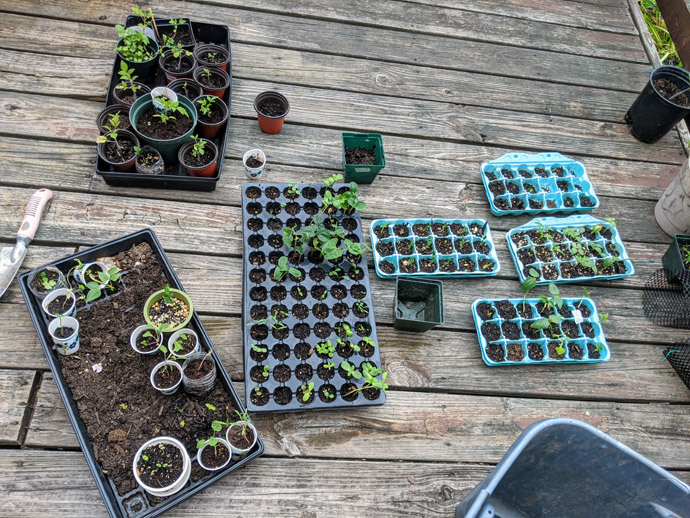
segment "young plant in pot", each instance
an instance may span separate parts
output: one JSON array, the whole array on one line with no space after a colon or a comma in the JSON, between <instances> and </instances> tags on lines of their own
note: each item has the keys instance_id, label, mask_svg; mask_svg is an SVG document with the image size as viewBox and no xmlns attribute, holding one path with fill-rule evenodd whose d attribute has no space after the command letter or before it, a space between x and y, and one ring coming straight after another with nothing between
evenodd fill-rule
<instances>
[{"instance_id":1,"label":"young plant in pot","mask_svg":"<svg viewBox=\"0 0 690 518\"><path fill-rule=\"evenodd\" d=\"M134 456L132 469L136 482L149 494L161 498L173 495L182 489L186 484L191 473L191 460L183 444L178 440L172 437L161 436L151 439L143 444Z\"/></svg>"},{"instance_id":2,"label":"young plant in pot","mask_svg":"<svg viewBox=\"0 0 690 518\"><path fill-rule=\"evenodd\" d=\"M120 39L115 50L121 59L134 69L137 74L147 80L151 79L155 73L156 59L159 49L158 43L147 35L145 29L150 27L153 16L140 11L137 14L142 17L143 22L140 24L142 31L135 28L126 28L121 25L115 25Z\"/></svg>"},{"instance_id":3,"label":"young plant in pot","mask_svg":"<svg viewBox=\"0 0 690 518\"><path fill-rule=\"evenodd\" d=\"M232 459L239 460L247 455L255 445L257 440L257 433L255 428L252 423L247 411L241 413L235 409L235 411L239 418L239 421L232 423L228 428L226 434L226 440L230 443L232 450Z\"/></svg>"},{"instance_id":4,"label":"young plant in pot","mask_svg":"<svg viewBox=\"0 0 690 518\"><path fill-rule=\"evenodd\" d=\"M197 121L197 113L193 103L185 97L180 95L176 101L170 99L166 97L157 97L157 103L161 105L160 113L154 104L152 96L148 95L137 99L130 111L130 119L135 132L143 142L152 146L160 152L165 163L169 165L177 163L177 153L182 144L190 140Z\"/></svg>"},{"instance_id":5,"label":"young plant in pot","mask_svg":"<svg viewBox=\"0 0 690 518\"><path fill-rule=\"evenodd\" d=\"M186 49L194 49L196 42L192 29L185 19L170 19L167 24L163 23L157 25L160 36L159 43L164 43L167 38L180 43Z\"/></svg>"},{"instance_id":6,"label":"young plant in pot","mask_svg":"<svg viewBox=\"0 0 690 518\"><path fill-rule=\"evenodd\" d=\"M168 324L164 323L159 326L151 324L147 324L139 326L134 330L130 336L130 345L137 353L145 355L151 355L157 353L162 345L163 341L163 333L168 329Z\"/></svg>"},{"instance_id":7,"label":"young plant in pot","mask_svg":"<svg viewBox=\"0 0 690 518\"><path fill-rule=\"evenodd\" d=\"M53 318L57 318L58 315L72 317L76 311L76 302L77 298L71 289L63 288L56 288L49 292L42 302L42 308L47 315Z\"/></svg>"},{"instance_id":8,"label":"young plant in pot","mask_svg":"<svg viewBox=\"0 0 690 518\"><path fill-rule=\"evenodd\" d=\"M100 158L116 171L123 172L129 172L135 167L136 151L140 144L138 138L132 133L126 130L113 130L109 126L105 126L107 133L97 138L98 148L98 154Z\"/></svg>"},{"instance_id":9,"label":"young plant in pot","mask_svg":"<svg viewBox=\"0 0 690 518\"><path fill-rule=\"evenodd\" d=\"M103 290L108 290L113 293L116 289L115 284L120 278L122 274L115 265L104 270L86 270L85 285L79 284L80 289L85 290L85 303L90 303L100 298L103 294Z\"/></svg>"},{"instance_id":10,"label":"young plant in pot","mask_svg":"<svg viewBox=\"0 0 690 518\"><path fill-rule=\"evenodd\" d=\"M276 134L280 132L283 126L285 116L289 111L289 103L286 97L279 93L274 91L269 91L259 94L254 101L254 108L257 113L259 127L263 133Z\"/></svg>"},{"instance_id":11,"label":"young plant in pot","mask_svg":"<svg viewBox=\"0 0 690 518\"><path fill-rule=\"evenodd\" d=\"M129 119L129 106L120 104L115 104L106 107L99 115L97 121L97 125L101 134L108 132L105 128L106 125L117 130L128 130L131 126Z\"/></svg>"},{"instance_id":12,"label":"young plant in pot","mask_svg":"<svg viewBox=\"0 0 690 518\"><path fill-rule=\"evenodd\" d=\"M42 301L51 291L60 288L64 288L68 286L64 274L57 268L49 266L44 268L38 269L33 272L29 280L29 288L37 299Z\"/></svg>"},{"instance_id":13,"label":"young plant in pot","mask_svg":"<svg viewBox=\"0 0 690 518\"><path fill-rule=\"evenodd\" d=\"M152 294L146 302L144 309L144 316L147 323L160 327L164 323L168 324L166 332L171 333L183 328L188 324L192 317L193 313L193 306L191 300L185 292L172 288L167 283L164 288Z\"/></svg>"},{"instance_id":14,"label":"young plant in pot","mask_svg":"<svg viewBox=\"0 0 690 518\"><path fill-rule=\"evenodd\" d=\"M216 67L227 71L227 66L230 61L230 54L228 50L220 45L208 44L198 45L194 52L195 57L200 66L205 67Z\"/></svg>"},{"instance_id":15,"label":"young plant in pot","mask_svg":"<svg viewBox=\"0 0 690 518\"><path fill-rule=\"evenodd\" d=\"M53 341L58 353L62 355L71 355L78 351L79 347L79 323L76 318L57 314L57 318L51 321L48 326L48 331Z\"/></svg>"},{"instance_id":16,"label":"young plant in pot","mask_svg":"<svg viewBox=\"0 0 690 518\"><path fill-rule=\"evenodd\" d=\"M164 355L165 359L153 367L150 374L150 384L163 395L172 395L177 391L182 383L182 369L180 365L176 360L175 351L170 351L165 345L161 345L159 349Z\"/></svg>"},{"instance_id":17,"label":"young plant in pot","mask_svg":"<svg viewBox=\"0 0 690 518\"><path fill-rule=\"evenodd\" d=\"M135 148L137 158L135 163L136 171L141 174L159 175L165 173L165 165L160 152L151 146L146 145L141 148Z\"/></svg>"},{"instance_id":18,"label":"young plant in pot","mask_svg":"<svg viewBox=\"0 0 690 518\"><path fill-rule=\"evenodd\" d=\"M221 421L215 420L212 424L213 435L207 439L200 439L197 443L198 452L197 453L197 461L202 468L208 471L216 471L225 467L231 461L231 447L227 440L215 436L228 424Z\"/></svg>"},{"instance_id":19,"label":"young plant in pot","mask_svg":"<svg viewBox=\"0 0 690 518\"><path fill-rule=\"evenodd\" d=\"M180 149L178 155L178 159L190 176L203 177L212 177L216 175L217 167L218 149L212 141L198 137L196 134L192 136L193 141L183 145Z\"/></svg>"},{"instance_id":20,"label":"young plant in pot","mask_svg":"<svg viewBox=\"0 0 690 518\"><path fill-rule=\"evenodd\" d=\"M203 137L207 139L214 139L220 130L222 125L227 121L228 115L228 108L224 101L219 97L207 95L203 95L195 99L194 103L197 109L198 115L198 133Z\"/></svg>"},{"instance_id":21,"label":"young plant in pot","mask_svg":"<svg viewBox=\"0 0 690 518\"><path fill-rule=\"evenodd\" d=\"M201 352L197 352L190 354L183 364L182 368L183 374L183 384L186 392L193 395L202 396L211 391L215 383L216 377L216 366L215 362L211 356L211 350L207 353Z\"/></svg>"},{"instance_id":22,"label":"young plant in pot","mask_svg":"<svg viewBox=\"0 0 690 518\"><path fill-rule=\"evenodd\" d=\"M213 95L222 98L229 87L231 82L230 77L224 70L212 67L199 67L194 70L193 78L202 85L203 93L207 95Z\"/></svg>"},{"instance_id":23,"label":"young plant in pot","mask_svg":"<svg viewBox=\"0 0 690 518\"><path fill-rule=\"evenodd\" d=\"M168 82L181 78L191 78L196 64L192 52L185 50L181 43L177 43L172 39L163 34L164 46L164 50L159 59L159 66L163 71Z\"/></svg>"},{"instance_id":24,"label":"young plant in pot","mask_svg":"<svg viewBox=\"0 0 690 518\"><path fill-rule=\"evenodd\" d=\"M150 92L150 88L142 83L136 82L139 76L134 75L134 69L130 69L124 61L122 61L118 72L121 82L113 89L113 94L118 103L124 106L130 106L140 97Z\"/></svg>"},{"instance_id":25,"label":"young plant in pot","mask_svg":"<svg viewBox=\"0 0 690 518\"><path fill-rule=\"evenodd\" d=\"M169 82L168 87L176 93L184 95L187 99L196 99L202 95L202 87L198 82L192 79L182 78Z\"/></svg>"}]
</instances>

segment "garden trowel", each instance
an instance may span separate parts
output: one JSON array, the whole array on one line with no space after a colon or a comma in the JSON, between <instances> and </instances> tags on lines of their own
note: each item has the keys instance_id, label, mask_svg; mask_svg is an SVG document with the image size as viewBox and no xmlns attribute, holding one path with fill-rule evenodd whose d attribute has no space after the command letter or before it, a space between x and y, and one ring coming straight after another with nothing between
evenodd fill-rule
<instances>
[{"instance_id":1,"label":"garden trowel","mask_svg":"<svg viewBox=\"0 0 690 518\"><path fill-rule=\"evenodd\" d=\"M41 189L32 195L26 207L24 218L17 234L15 247L5 247L0 250L0 298L2 297L14 278L26 254L28 245L34 237L40 222L43 210L53 194L51 190L45 189Z\"/></svg>"}]
</instances>

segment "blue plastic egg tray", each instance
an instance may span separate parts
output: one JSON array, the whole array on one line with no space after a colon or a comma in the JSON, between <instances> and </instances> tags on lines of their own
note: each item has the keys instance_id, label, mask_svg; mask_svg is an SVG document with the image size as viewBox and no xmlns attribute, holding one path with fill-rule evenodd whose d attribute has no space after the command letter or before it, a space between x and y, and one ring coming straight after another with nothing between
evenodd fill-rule
<instances>
[{"instance_id":1,"label":"blue plastic egg tray","mask_svg":"<svg viewBox=\"0 0 690 518\"><path fill-rule=\"evenodd\" d=\"M492 214L497 216L526 214L588 211L599 207L599 202L583 164L554 152L535 154L511 153L481 165L481 176L490 204Z\"/></svg>"},{"instance_id":2,"label":"blue plastic egg tray","mask_svg":"<svg viewBox=\"0 0 690 518\"><path fill-rule=\"evenodd\" d=\"M406 275L422 277L475 277L494 276L501 270L488 224L485 220L435 219L381 219L371 222L370 231L376 271L381 278L390 278Z\"/></svg>"},{"instance_id":3,"label":"blue plastic egg tray","mask_svg":"<svg viewBox=\"0 0 690 518\"><path fill-rule=\"evenodd\" d=\"M547 217L534 219L528 223L510 230L507 234L509 249L515 263L521 283L528 275L532 268L539 273L537 284L576 282L595 280L608 280L628 277L634 274L634 267L629 257L613 220L601 220L588 215L578 215L562 218ZM592 263L596 268L596 272L591 268Z\"/></svg>"},{"instance_id":4,"label":"blue plastic egg tray","mask_svg":"<svg viewBox=\"0 0 690 518\"><path fill-rule=\"evenodd\" d=\"M523 303L523 299L480 299L473 303L472 310L483 360L488 366L578 363L595 363L609 361L610 353L600 322L595 303L591 299L564 298L562 308L549 308L539 299L528 299ZM530 325L549 314L558 315L562 318L559 324L552 323L550 328L544 330L532 328Z\"/></svg>"}]
</instances>

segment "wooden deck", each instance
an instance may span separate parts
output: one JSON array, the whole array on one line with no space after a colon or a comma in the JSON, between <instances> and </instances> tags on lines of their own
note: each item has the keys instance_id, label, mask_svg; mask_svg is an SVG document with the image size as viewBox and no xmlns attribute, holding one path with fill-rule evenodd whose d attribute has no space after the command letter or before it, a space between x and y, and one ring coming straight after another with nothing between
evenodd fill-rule
<instances>
[{"instance_id":1,"label":"wooden deck","mask_svg":"<svg viewBox=\"0 0 690 518\"><path fill-rule=\"evenodd\" d=\"M56 193L22 268L26 269L150 225L158 234L240 392L243 388L241 341L241 240L240 185L245 179L240 157L250 146L268 152L267 181L316 181L341 169L341 131L382 132L388 165L373 185L360 188L368 207L363 218L425 216L487 218L491 224L503 269L497 278L445 281L446 325L420 335L395 331L391 325L394 282L371 277L383 361L391 385L386 406L364 410L261 415L254 419L267 445L267 455L171 511L168 516L352 517L451 516L458 501L489 472L524 428L542 418L566 416L590 423L690 481L690 393L663 359L663 345L686 336L686 331L654 327L643 317L641 288L671 241L654 222L653 206L686 157L675 131L653 146L636 142L621 120L652 69L626 0L377 0L200 0L151 2L154 13L229 25L231 31L233 66L232 119L224 169L215 193L113 188L94 175L96 116L101 109L114 54L115 25L129 13L120 0L0 0L0 241L13 242L25 202L38 187L52 188ZM475 298L521 294L504 236L507 230L531 218L492 218L479 176L479 164L515 150L556 150L585 162L602 204L595 216L614 217L638 272L632 279L591 285L592 297L613 322L606 329L613 357L606 365L488 369L482 362L469 306ZM0 516L100 517L107 514L80 451L16 283L0 301L3 329L0 337ZM260 133L252 105L255 94L275 87L292 103L284 130L275 137ZM562 286L565 296L580 296L581 285Z\"/></svg>"}]
</instances>

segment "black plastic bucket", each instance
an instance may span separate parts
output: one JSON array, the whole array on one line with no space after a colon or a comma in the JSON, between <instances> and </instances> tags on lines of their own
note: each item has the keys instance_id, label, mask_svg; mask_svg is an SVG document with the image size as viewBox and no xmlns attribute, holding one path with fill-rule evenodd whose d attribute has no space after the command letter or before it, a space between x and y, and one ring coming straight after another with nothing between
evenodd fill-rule
<instances>
[{"instance_id":1,"label":"black plastic bucket","mask_svg":"<svg viewBox=\"0 0 690 518\"><path fill-rule=\"evenodd\" d=\"M652 143L657 141L672 129L676 124L690 113L690 108L686 108L664 98L653 85L653 80L663 78L672 82L682 90L690 88L690 80L688 71L674 66L662 66L653 70L650 75L650 80L625 115L625 119L628 124L631 134L637 139L646 143ZM687 94L690 99L690 91Z\"/></svg>"}]
</instances>

